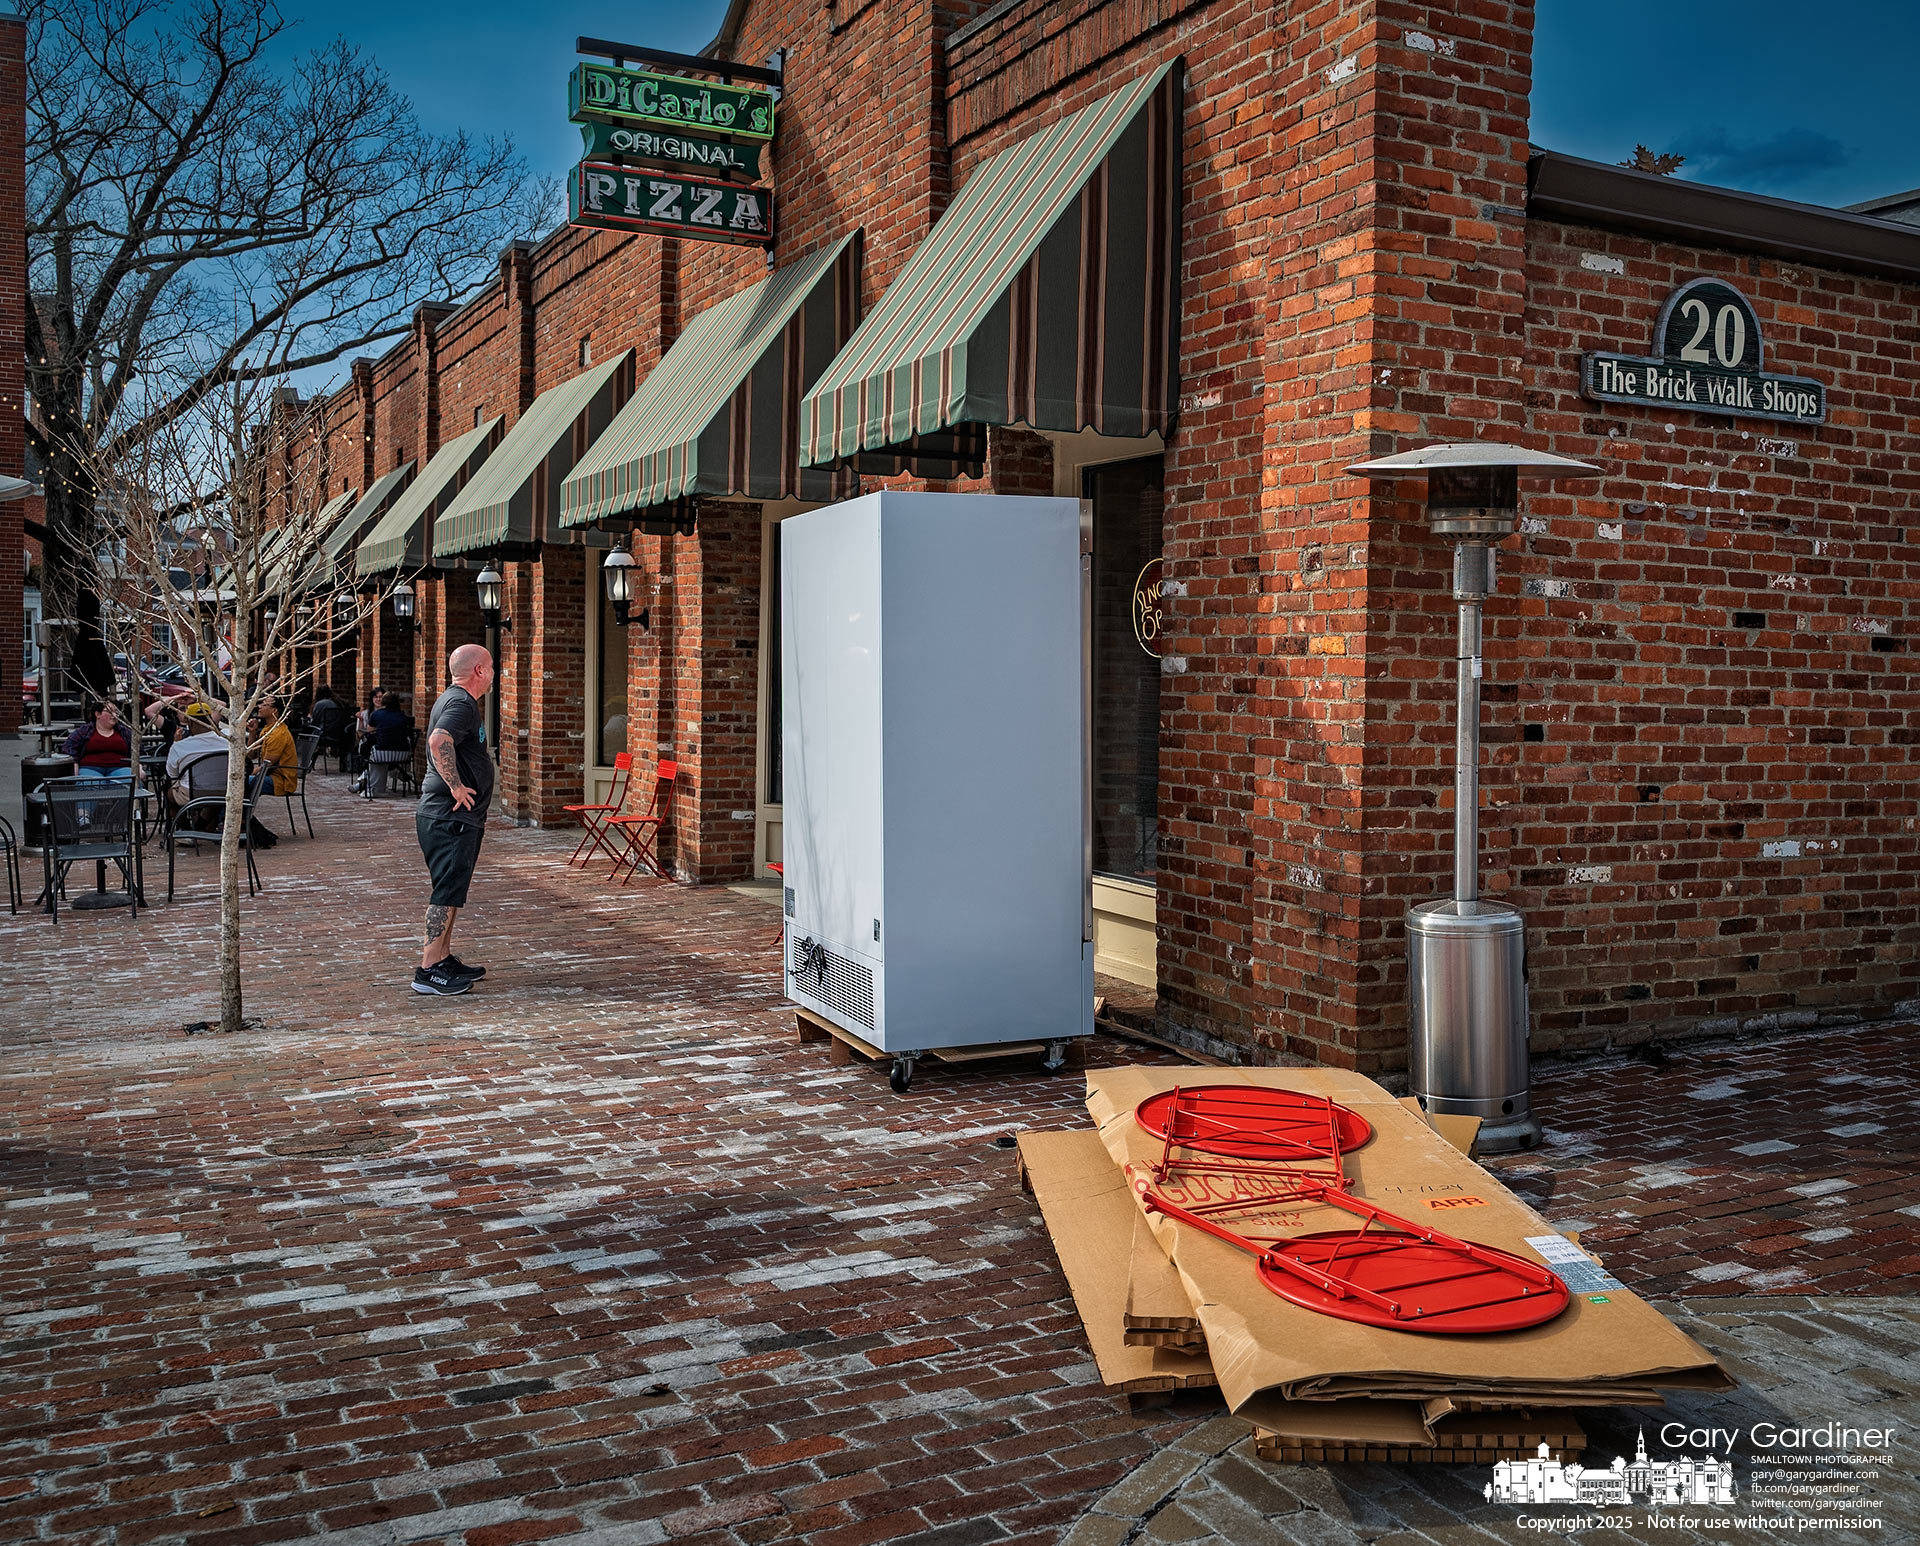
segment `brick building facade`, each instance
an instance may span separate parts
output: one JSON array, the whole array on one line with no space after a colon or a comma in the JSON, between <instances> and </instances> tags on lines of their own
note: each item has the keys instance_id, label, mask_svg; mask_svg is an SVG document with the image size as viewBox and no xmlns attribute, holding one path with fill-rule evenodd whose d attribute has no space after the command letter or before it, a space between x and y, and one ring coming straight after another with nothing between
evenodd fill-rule
<instances>
[{"instance_id":1,"label":"brick building facade","mask_svg":"<svg viewBox=\"0 0 1920 1546\"><path fill-rule=\"evenodd\" d=\"M1169 636L1152 672L1159 708L1124 766L1147 777L1139 852L1105 881L1108 968L1154 984L1163 1029L1258 1058L1293 1055L1380 1072L1404 1062L1404 910L1445 889L1450 867L1453 643L1446 549L1423 527L1410 490L1349 477L1352 462L1433 442L1481 438L1533 445L1600 465L1599 482L1528 494L1488 619L1482 858L1485 893L1527 910L1536 1050L1587 1048L1752 1021L1869 1014L1920 993L1920 792L1911 749L1920 717L1909 643L1920 620L1920 552L1907 515L1920 484L1913 395L1920 341L1920 233L1884 222L1568 161L1528 145L1532 6L1515 0L1456 7L1372 0L1275 9L1232 0L1007 0L992 6L739 0L712 53L751 64L787 49L779 135L769 154L781 267L858 231L858 309L872 314L971 177L996 156L1177 60L1181 66L1175 307L1177 409L1166 433L1127 437L990 423L980 476L933 479L860 466L862 485L1093 495L1114 467L1152 494ZM694 499L695 529L630 537L650 584L649 622L613 642L593 551L556 543L508 560L500 709L503 803L516 820L546 823L606 784L615 749L634 755L633 804L646 804L657 759L680 765L664 850L683 880L750 878L779 853L772 523L807 504L735 496ZM539 394L626 349L643 384L697 317L768 276L759 252L689 240L566 229L502 255L498 277L457 310L423 305L412 335L317 406L329 493L364 489L496 414L513 424ZM1735 285L1764 327L1768 369L1823 382L1829 414L1817 427L1598 402L1580 395L1584 353L1646 353L1664 300L1702 275ZM417 632L371 623L326 666L341 690L392 685L423 713L451 645L483 636L468 562L421 572Z\"/></svg>"}]
</instances>

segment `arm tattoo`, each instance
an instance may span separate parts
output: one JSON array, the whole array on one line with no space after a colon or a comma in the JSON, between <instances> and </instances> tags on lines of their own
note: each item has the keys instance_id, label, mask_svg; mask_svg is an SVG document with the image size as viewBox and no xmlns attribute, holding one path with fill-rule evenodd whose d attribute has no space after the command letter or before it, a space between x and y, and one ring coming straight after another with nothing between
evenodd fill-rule
<instances>
[{"instance_id":1,"label":"arm tattoo","mask_svg":"<svg viewBox=\"0 0 1920 1546\"><path fill-rule=\"evenodd\" d=\"M446 905L430 905L426 912L425 935L425 943L431 945L443 936L448 926L450 910Z\"/></svg>"},{"instance_id":2,"label":"arm tattoo","mask_svg":"<svg viewBox=\"0 0 1920 1546\"><path fill-rule=\"evenodd\" d=\"M438 732L429 740L429 753L434 766L451 789L461 787L462 783L460 778L452 738L443 732Z\"/></svg>"}]
</instances>

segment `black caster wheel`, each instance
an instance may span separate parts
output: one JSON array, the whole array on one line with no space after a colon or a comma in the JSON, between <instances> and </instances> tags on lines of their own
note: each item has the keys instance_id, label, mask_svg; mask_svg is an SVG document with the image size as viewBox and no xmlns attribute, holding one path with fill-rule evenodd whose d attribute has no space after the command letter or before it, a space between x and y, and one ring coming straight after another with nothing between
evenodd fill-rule
<instances>
[{"instance_id":1,"label":"black caster wheel","mask_svg":"<svg viewBox=\"0 0 1920 1546\"><path fill-rule=\"evenodd\" d=\"M897 1061L892 1065L889 1080L892 1090L897 1093L906 1093L910 1087L913 1073L911 1064L904 1061Z\"/></svg>"}]
</instances>

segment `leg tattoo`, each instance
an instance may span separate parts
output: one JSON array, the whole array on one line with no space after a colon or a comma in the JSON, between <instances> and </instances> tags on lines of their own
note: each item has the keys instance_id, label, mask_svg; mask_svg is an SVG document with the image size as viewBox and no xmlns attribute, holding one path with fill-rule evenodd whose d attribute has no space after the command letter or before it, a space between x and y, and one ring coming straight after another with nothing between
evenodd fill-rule
<instances>
[{"instance_id":1,"label":"leg tattoo","mask_svg":"<svg viewBox=\"0 0 1920 1546\"><path fill-rule=\"evenodd\" d=\"M445 934L449 922L450 908L443 905L430 905L426 912L425 933L425 944L430 946Z\"/></svg>"}]
</instances>

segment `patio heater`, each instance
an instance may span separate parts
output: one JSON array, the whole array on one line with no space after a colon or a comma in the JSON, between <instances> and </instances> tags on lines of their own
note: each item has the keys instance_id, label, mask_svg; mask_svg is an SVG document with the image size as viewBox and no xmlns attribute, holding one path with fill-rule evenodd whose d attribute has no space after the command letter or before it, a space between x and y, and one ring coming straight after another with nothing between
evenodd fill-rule
<instances>
[{"instance_id":1,"label":"patio heater","mask_svg":"<svg viewBox=\"0 0 1920 1546\"><path fill-rule=\"evenodd\" d=\"M1469 442L1437 445L1351 466L1348 472L1375 479L1426 478L1426 524L1453 545L1453 595L1457 605L1454 883L1452 896L1418 903L1407 911L1410 1080L1412 1090L1427 1111L1480 1117L1479 1149L1489 1154L1533 1147L1542 1132L1530 1109L1524 916L1504 903L1482 901L1478 893L1478 817L1483 604L1496 587L1496 546L1518 527L1517 476L1596 477L1601 470L1585 463L1516 446Z\"/></svg>"}]
</instances>

